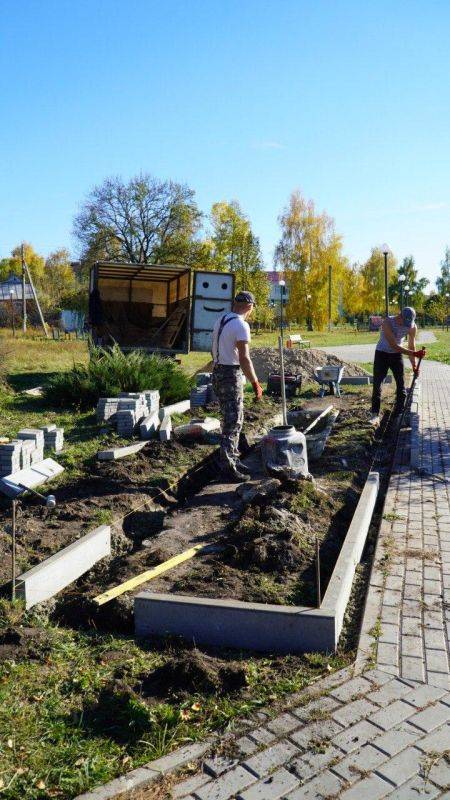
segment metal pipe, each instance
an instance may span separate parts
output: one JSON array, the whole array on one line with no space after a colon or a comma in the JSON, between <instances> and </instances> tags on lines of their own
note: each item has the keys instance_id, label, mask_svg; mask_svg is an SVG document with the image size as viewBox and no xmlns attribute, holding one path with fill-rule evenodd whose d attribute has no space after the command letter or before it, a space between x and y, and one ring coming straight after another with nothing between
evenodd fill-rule
<instances>
[{"instance_id":1,"label":"metal pipe","mask_svg":"<svg viewBox=\"0 0 450 800\"><path fill-rule=\"evenodd\" d=\"M388 285L388 261L387 263L388 256L388 252L384 252L384 271L385 293L385 314L387 319L389 312L389 306Z\"/></svg>"},{"instance_id":2,"label":"metal pipe","mask_svg":"<svg viewBox=\"0 0 450 800\"><path fill-rule=\"evenodd\" d=\"M286 400L285 383L284 362L283 341L281 336L279 336L279 343L280 365L281 387L282 409L283 425L287 425L287 413Z\"/></svg>"},{"instance_id":3,"label":"metal pipe","mask_svg":"<svg viewBox=\"0 0 450 800\"><path fill-rule=\"evenodd\" d=\"M12 501L12 563L11 567L12 571L12 593L11 595L13 603L16 598L16 518L17 502L14 498Z\"/></svg>"},{"instance_id":4,"label":"metal pipe","mask_svg":"<svg viewBox=\"0 0 450 800\"><path fill-rule=\"evenodd\" d=\"M320 567L320 551L319 540L317 535L315 539L316 555L316 579L317 601L317 608L320 608L321 604L321 590Z\"/></svg>"},{"instance_id":5,"label":"metal pipe","mask_svg":"<svg viewBox=\"0 0 450 800\"><path fill-rule=\"evenodd\" d=\"M328 267L328 330L331 331L331 317L332 313L331 309L332 305L332 267L330 264Z\"/></svg>"}]
</instances>

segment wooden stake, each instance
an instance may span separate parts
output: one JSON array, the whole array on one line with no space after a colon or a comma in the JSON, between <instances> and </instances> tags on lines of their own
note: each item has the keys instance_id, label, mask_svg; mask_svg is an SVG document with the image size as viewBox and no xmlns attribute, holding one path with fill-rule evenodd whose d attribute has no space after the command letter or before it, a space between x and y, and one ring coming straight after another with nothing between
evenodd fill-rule
<instances>
[{"instance_id":1,"label":"wooden stake","mask_svg":"<svg viewBox=\"0 0 450 800\"><path fill-rule=\"evenodd\" d=\"M17 502L14 498L12 501L12 593L11 598L14 603L16 596L16 520Z\"/></svg>"}]
</instances>

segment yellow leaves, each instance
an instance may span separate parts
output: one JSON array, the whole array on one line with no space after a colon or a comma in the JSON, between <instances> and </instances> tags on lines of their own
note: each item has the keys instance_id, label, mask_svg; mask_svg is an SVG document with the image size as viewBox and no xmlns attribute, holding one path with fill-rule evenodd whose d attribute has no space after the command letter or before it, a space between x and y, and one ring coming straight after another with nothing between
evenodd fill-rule
<instances>
[{"instance_id":1,"label":"yellow leaves","mask_svg":"<svg viewBox=\"0 0 450 800\"><path fill-rule=\"evenodd\" d=\"M191 714L189 710L185 709L181 709L180 714L181 719L184 721L186 721L190 719L191 718Z\"/></svg>"},{"instance_id":2,"label":"yellow leaves","mask_svg":"<svg viewBox=\"0 0 450 800\"><path fill-rule=\"evenodd\" d=\"M7 741L7 746L9 749L13 749L14 745L13 740L12 738L8 738Z\"/></svg>"},{"instance_id":3,"label":"yellow leaves","mask_svg":"<svg viewBox=\"0 0 450 800\"><path fill-rule=\"evenodd\" d=\"M191 710L197 712L201 711L201 707L200 703L196 702L194 702L191 706Z\"/></svg>"},{"instance_id":4,"label":"yellow leaves","mask_svg":"<svg viewBox=\"0 0 450 800\"><path fill-rule=\"evenodd\" d=\"M41 779L36 783L36 787L40 790L44 790L46 789L46 785L44 781Z\"/></svg>"}]
</instances>

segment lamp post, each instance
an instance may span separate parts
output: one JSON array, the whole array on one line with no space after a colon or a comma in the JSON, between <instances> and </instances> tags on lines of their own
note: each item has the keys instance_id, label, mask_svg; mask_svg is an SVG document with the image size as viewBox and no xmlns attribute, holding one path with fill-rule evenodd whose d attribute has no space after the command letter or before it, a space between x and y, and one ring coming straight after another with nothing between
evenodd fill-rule
<instances>
[{"instance_id":1,"label":"lamp post","mask_svg":"<svg viewBox=\"0 0 450 800\"><path fill-rule=\"evenodd\" d=\"M445 295L446 299L446 329L448 332L449 316L449 305L450 293L448 292L447 291Z\"/></svg>"},{"instance_id":2,"label":"lamp post","mask_svg":"<svg viewBox=\"0 0 450 800\"><path fill-rule=\"evenodd\" d=\"M280 332L282 343L283 341L283 309L284 301L285 287L285 283L284 279L279 281L280 293Z\"/></svg>"},{"instance_id":3,"label":"lamp post","mask_svg":"<svg viewBox=\"0 0 450 800\"><path fill-rule=\"evenodd\" d=\"M405 305L407 302L408 295L410 288L410 286L409 285L405 285L404 287L405 299Z\"/></svg>"},{"instance_id":4,"label":"lamp post","mask_svg":"<svg viewBox=\"0 0 450 800\"><path fill-rule=\"evenodd\" d=\"M328 329L331 333L331 316L332 294L332 267L330 264L328 267Z\"/></svg>"},{"instance_id":5,"label":"lamp post","mask_svg":"<svg viewBox=\"0 0 450 800\"><path fill-rule=\"evenodd\" d=\"M388 266L387 261L389 252L389 246L385 243L381 247L384 257L384 271L385 293L385 314L387 318L389 314L389 307L388 284Z\"/></svg>"},{"instance_id":6,"label":"lamp post","mask_svg":"<svg viewBox=\"0 0 450 800\"><path fill-rule=\"evenodd\" d=\"M405 280L405 275L401 274L400 274L398 278L398 281L400 285L400 313L402 313L403 309L403 283Z\"/></svg>"},{"instance_id":7,"label":"lamp post","mask_svg":"<svg viewBox=\"0 0 450 800\"><path fill-rule=\"evenodd\" d=\"M13 298L14 294L14 290L12 288L10 291L11 312L11 320L13 336L14 338L16 334L15 331L15 325L14 304Z\"/></svg>"},{"instance_id":8,"label":"lamp post","mask_svg":"<svg viewBox=\"0 0 450 800\"><path fill-rule=\"evenodd\" d=\"M312 297L310 293L306 295L307 305L307 317L306 322L308 331L312 331L312 322L311 311L310 302Z\"/></svg>"}]
</instances>

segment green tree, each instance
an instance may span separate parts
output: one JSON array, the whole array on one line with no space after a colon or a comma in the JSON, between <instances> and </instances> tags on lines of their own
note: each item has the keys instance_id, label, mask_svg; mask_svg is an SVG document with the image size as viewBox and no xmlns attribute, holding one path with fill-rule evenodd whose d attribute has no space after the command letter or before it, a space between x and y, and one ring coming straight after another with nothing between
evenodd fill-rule
<instances>
[{"instance_id":1,"label":"green tree","mask_svg":"<svg viewBox=\"0 0 450 800\"><path fill-rule=\"evenodd\" d=\"M395 277L391 282L389 288L391 303L396 303L400 309L402 291L401 284L403 284L403 304L413 305L417 310L421 311L424 307L425 295L424 290L429 282L426 278L418 278L418 271L415 266L415 261L412 255L404 258ZM405 286L408 286L408 291L405 293Z\"/></svg>"},{"instance_id":2,"label":"green tree","mask_svg":"<svg viewBox=\"0 0 450 800\"><path fill-rule=\"evenodd\" d=\"M440 276L436 279L436 285L439 293L444 296L448 293L450 293L450 248L446 247L445 255L443 260L441 262L440 268L441 272Z\"/></svg>"},{"instance_id":3,"label":"green tree","mask_svg":"<svg viewBox=\"0 0 450 800\"><path fill-rule=\"evenodd\" d=\"M24 257L35 285L40 286L45 280L45 259L35 251L32 245L25 242L23 246L24 250ZM11 256L1 260L0 265L0 280L4 280L11 274L21 277L22 273L22 245L18 245L12 250Z\"/></svg>"},{"instance_id":4,"label":"green tree","mask_svg":"<svg viewBox=\"0 0 450 800\"><path fill-rule=\"evenodd\" d=\"M424 301L424 310L426 314L435 319L442 324L447 316L447 307L446 298L441 294L433 293Z\"/></svg>"},{"instance_id":5,"label":"green tree","mask_svg":"<svg viewBox=\"0 0 450 800\"><path fill-rule=\"evenodd\" d=\"M200 225L201 215L194 201L194 192L189 187L170 181L160 181L147 174L141 174L125 182L119 177L108 178L100 185L93 188L74 221L74 234L81 246L81 257L84 262L99 257L116 261L126 261L134 263L185 263L188 259L191 244Z\"/></svg>"},{"instance_id":6,"label":"green tree","mask_svg":"<svg viewBox=\"0 0 450 800\"><path fill-rule=\"evenodd\" d=\"M288 281L290 298L287 309L288 319L309 320L314 327L324 328L328 318L328 285L329 265L332 270L332 319L337 320L339 316L339 299L345 295L346 304L351 304L351 296L344 292L344 288L350 276L350 267L347 259L343 254L341 237L335 232L334 220L324 212L320 214L316 212L313 201L305 199L299 191L294 191L290 197L288 205L279 218L281 229L281 237L275 252L275 262L283 271ZM353 308L345 308L351 313Z\"/></svg>"}]
</instances>

